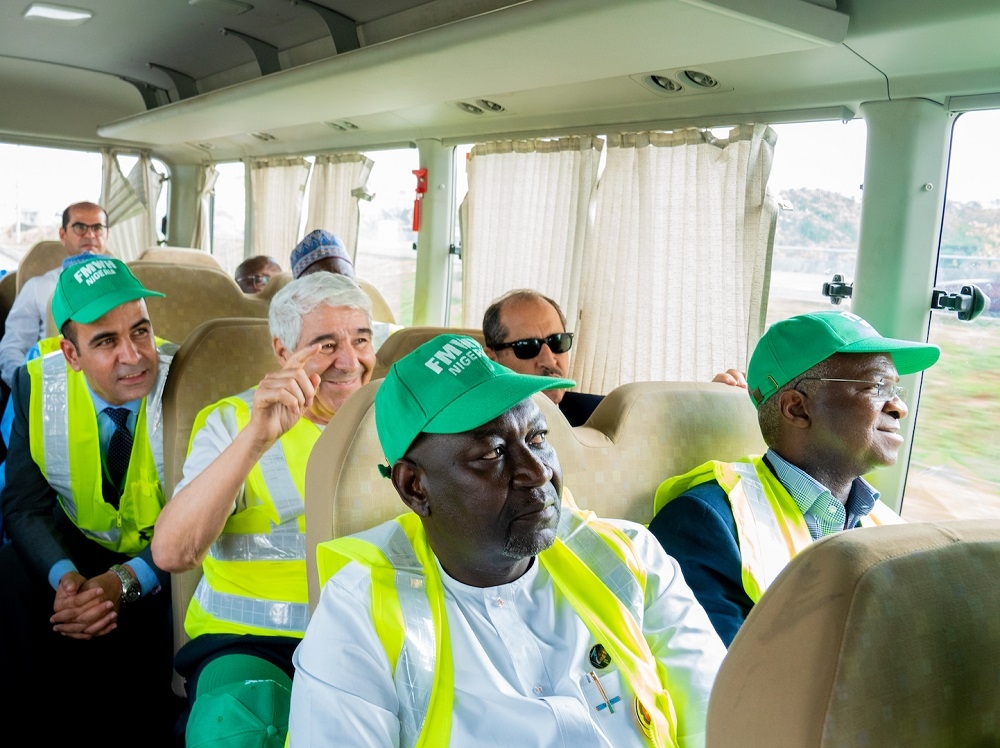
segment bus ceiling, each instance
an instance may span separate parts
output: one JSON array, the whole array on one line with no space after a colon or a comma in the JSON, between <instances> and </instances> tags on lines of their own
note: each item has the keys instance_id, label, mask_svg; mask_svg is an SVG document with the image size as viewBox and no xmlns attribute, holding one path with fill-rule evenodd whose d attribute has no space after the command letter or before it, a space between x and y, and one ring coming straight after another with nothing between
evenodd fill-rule
<instances>
[{"instance_id":1,"label":"bus ceiling","mask_svg":"<svg viewBox=\"0 0 1000 748\"><path fill-rule=\"evenodd\" d=\"M179 5L88 0L93 18L62 28L24 17L22 6L0 9L0 98L0 133L47 138L52 142L142 146L175 164L325 150L367 149L432 137L450 143L514 135L612 131L697 124L706 126L761 119L835 117L858 111L862 103L897 98L924 98L943 103L950 97L995 93L1000 9L995 3L886 0L878 3L726 0L536 0L513 3L507 0L360 3L355 1L201 0ZM963 44L940 44L942 29Z\"/></svg>"}]
</instances>

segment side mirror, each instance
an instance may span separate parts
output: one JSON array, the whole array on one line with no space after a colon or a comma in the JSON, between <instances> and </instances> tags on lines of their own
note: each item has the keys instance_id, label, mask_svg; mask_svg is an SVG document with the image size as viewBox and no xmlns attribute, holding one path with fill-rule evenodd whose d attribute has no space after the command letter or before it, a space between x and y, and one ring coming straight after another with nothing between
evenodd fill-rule
<instances>
[{"instance_id":1,"label":"side mirror","mask_svg":"<svg viewBox=\"0 0 1000 748\"><path fill-rule=\"evenodd\" d=\"M930 310L947 310L957 312L958 319L964 321L971 321L981 314L983 310L990 306L990 299L977 285L964 285L958 293L949 294L945 291L933 289Z\"/></svg>"}]
</instances>

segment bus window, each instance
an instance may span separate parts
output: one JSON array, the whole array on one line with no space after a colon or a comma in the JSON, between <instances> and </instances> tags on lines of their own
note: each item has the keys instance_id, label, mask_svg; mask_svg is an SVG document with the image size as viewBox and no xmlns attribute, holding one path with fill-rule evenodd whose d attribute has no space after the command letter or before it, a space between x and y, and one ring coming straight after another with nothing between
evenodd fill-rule
<instances>
[{"instance_id":1,"label":"bus window","mask_svg":"<svg viewBox=\"0 0 1000 748\"><path fill-rule=\"evenodd\" d=\"M39 241L57 240L63 210L72 203L87 200L97 202L101 193L102 161L100 153L7 144L0 144L0 172L3 176L0 186L0 269L10 271L16 269L20 260L27 251Z\"/></svg>"},{"instance_id":2,"label":"bus window","mask_svg":"<svg viewBox=\"0 0 1000 748\"><path fill-rule=\"evenodd\" d=\"M778 135L768 189L779 203L766 322L771 323L797 314L834 308L826 297L821 295L822 284L831 280L835 273L852 282L860 227L862 181L864 172L866 127L862 119L846 122L814 122L771 125ZM848 299L841 302L840 308L850 309Z\"/></svg>"},{"instance_id":3,"label":"bus window","mask_svg":"<svg viewBox=\"0 0 1000 748\"><path fill-rule=\"evenodd\" d=\"M246 200L245 167L243 162L218 163L214 166L219 173L213 191L213 208L211 252L228 273L232 274L245 256L244 244Z\"/></svg>"},{"instance_id":4,"label":"bus window","mask_svg":"<svg viewBox=\"0 0 1000 748\"><path fill-rule=\"evenodd\" d=\"M464 240L462 224L464 220L462 210L468 190L468 181L467 162L474 144L463 144L456 147L454 160L455 168L455 216L452 243L454 247L462 249ZM460 326L462 321L463 276L462 269L462 255L452 253L451 258L451 292L449 310L449 326Z\"/></svg>"},{"instance_id":5,"label":"bus window","mask_svg":"<svg viewBox=\"0 0 1000 748\"><path fill-rule=\"evenodd\" d=\"M1000 368L1000 188L995 179L1000 166L1000 145L994 136L1000 124L1000 111L961 114L954 125L944 217L935 286L955 293L966 283L976 283L992 298L991 306L972 323L959 321L953 313L933 312L929 340L942 348L941 360L924 375L902 510L903 517L911 521L1000 517L1000 462L996 458L996 442L1000 429L1000 394L996 386L996 373Z\"/></svg>"},{"instance_id":6,"label":"bus window","mask_svg":"<svg viewBox=\"0 0 1000 748\"><path fill-rule=\"evenodd\" d=\"M400 149L365 153L374 163L367 185L367 192L374 195L372 201L360 201L361 216L355 264L358 275L375 285L379 289L394 312L398 324L411 325L413 317L414 281L416 270L416 253L413 247L418 237L412 230L412 216L416 179L412 172L420 167L417 149Z\"/></svg>"}]
</instances>

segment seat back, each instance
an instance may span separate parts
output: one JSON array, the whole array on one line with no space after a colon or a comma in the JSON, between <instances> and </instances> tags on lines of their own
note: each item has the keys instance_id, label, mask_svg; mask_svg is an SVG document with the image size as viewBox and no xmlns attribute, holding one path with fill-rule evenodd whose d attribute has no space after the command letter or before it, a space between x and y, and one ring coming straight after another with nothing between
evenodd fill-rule
<instances>
[{"instance_id":1,"label":"seat back","mask_svg":"<svg viewBox=\"0 0 1000 748\"><path fill-rule=\"evenodd\" d=\"M707 744L716 748L767 746L774 748L825 748L835 746L1000 746L1000 700L997 693L1000 662L1000 583L1000 519L927 524L897 525L839 533L815 543L791 561L752 610L729 649L713 689L708 710Z\"/></svg>"},{"instance_id":2,"label":"seat back","mask_svg":"<svg viewBox=\"0 0 1000 748\"><path fill-rule=\"evenodd\" d=\"M225 272L217 259L206 251L200 249L166 246L157 246L144 249L134 262L152 262L182 265L192 265L211 268Z\"/></svg>"},{"instance_id":3,"label":"seat back","mask_svg":"<svg viewBox=\"0 0 1000 748\"><path fill-rule=\"evenodd\" d=\"M447 334L466 335L474 338L481 344L485 343L481 329L469 328L457 328L426 326L415 326L400 329L392 334L378 350L376 356L376 362L373 372L373 379L383 378L394 363L424 343L441 334Z\"/></svg>"},{"instance_id":4,"label":"seat back","mask_svg":"<svg viewBox=\"0 0 1000 748\"><path fill-rule=\"evenodd\" d=\"M5 325L6 319L14 302L17 291L17 270L6 273L0 280L0 338L2 338L5 331Z\"/></svg>"},{"instance_id":5,"label":"seat back","mask_svg":"<svg viewBox=\"0 0 1000 748\"><path fill-rule=\"evenodd\" d=\"M665 478L688 470L709 459L732 459L764 450L753 409L745 390L718 384L650 382L624 385L608 395L585 426L572 428L545 394L533 396L549 422L548 438L559 456L565 483L581 508L593 510L597 515L646 523L651 521L654 491ZM375 428L373 402L380 381L373 381L351 396L336 414L316 444L308 464L306 477L307 561L311 606L317 605L319 590L315 561L316 544L360 531L406 511L389 480L382 478L376 466L385 462ZM407 330L393 334L388 343Z\"/></svg>"},{"instance_id":6,"label":"seat back","mask_svg":"<svg viewBox=\"0 0 1000 748\"><path fill-rule=\"evenodd\" d=\"M60 266L62 262L67 256L67 249L60 241L45 240L37 243L24 255L19 264L16 277L16 294L20 292L29 279L36 277Z\"/></svg>"},{"instance_id":7,"label":"seat back","mask_svg":"<svg viewBox=\"0 0 1000 748\"><path fill-rule=\"evenodd\" d=\"M220 270L200 265L178 265L158 262L144 261L130 263L130 269L145 287L165 293L165 298L152 297L145 300L156 334L160 337L181 344L196 327L210 320L234 317L250 317L266 319L269 301L254 298L243 293L233 279Z\"/></svg>"},{"instance_id":8,"label":"seat back","mask_svg":"<svg viewBox=\"0 0 1000 748\"><path fill-rule=\"evenodd\" d=\"M277 369L278 364L273 352L267 320L262 318L226 318L205 322L187 336L174 357L165 385L163 397L164 463L164 492L169 499L182 476L194 420L200 410L224 397L236 394L256 384L268 373ZM187 606L201 576L201 569L172 575L172 595L175 651L188 640L183 625ZM175 679L175 690L183 696L183 686Z\"/></svg>"},{"instance_id":9,"label":"seat back","mask_svg":"<svg viewBox=\"0 0 1000 748\"><path fill-rule=\"evenodd\" d=\"M378 288L364 278L356 277L356 281L363 291L368 295L372 302L372 320L392 324L396 324L396 319L390 306Z\"/></svg>"}]
</instances>

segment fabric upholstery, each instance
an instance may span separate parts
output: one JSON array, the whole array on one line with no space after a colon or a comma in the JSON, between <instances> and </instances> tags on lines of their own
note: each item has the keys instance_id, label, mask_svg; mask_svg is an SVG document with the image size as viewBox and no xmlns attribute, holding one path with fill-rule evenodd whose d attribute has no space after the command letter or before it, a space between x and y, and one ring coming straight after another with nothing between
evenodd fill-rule
<instances>
[{"instance_id":1,"label":"fabric upholstery","mask_svg":"<svg viewBox=\"0 0 1000 748\"><path fill-rule=\"evenodd\" d=\"M135 262L154 262L174 264L192 265L213 268L224 272L222 266L214 256L203 250L191 248L164 246L146 248L136 259Z\"/></svg>"},{"instance_id":2,"label":"fabric upholstery","mask_svg":"<svg viewBox=\"0 0 1000 748\"><path fill-rule=\"evenodd\" d=\"M46 240L38 242L24 255L19 264L16 277L16 293L20 292L29 279L43 274L60 266L62 262L67 256L66 247L59 241Z\"/></svg>"},{"instance_id":3,"label":"fabric upholstery","mask_svg":"<svg viewBox=\"0 0 1000 748\"><path fill-rule=\"evenodd\" d=\"M376 358L376 364L373 371L373 379L379 379L384 377L394 362L411 352L424 343L441 334L467 335L476 339L481 344L485 343L482 330L471 328L458 328L423 326L416 326L401 329L392 334L377 351Z\"/></svg>"},{"instance_id":4,"label":"fabric upholstery","mask_svg":"<svg viewBox=\"0 0 1000 748\"><path fill-rule=\"evenodd\" d=\"M1000 746L1000 584L1000 519L864 528L831 536L813 544L790 563L751 612L731 646L713 690L708 717L708 745L717 748L756 746L803 748L841 746L926 746Z\"/></svg>"},{"instance_id":5,"label":"fabric upholstery","mask_svg":"<svg viewBox=\"0 0 1000 748\"><path fill-rule=\"evenodd\" d=\"M615 389L598 407L587 426L571 428L552 401L540 394L533 397L547 418L550 442L554 445L562 466L564 479L579 507L595 511L598 515L647 523L651 520L654 490L665 477L686 471L711 458L732 459L763 449L754 410L744 390L711 383L634 383ZM349 398L332 420L315 446L308 465L306 480L307 553L311 605L316 606L319 593L314 550L319 542L360 531L406 511L389 480L381 477L376 466L385 461L375 430L373 402L380 381L373 381ZM403 330L390 337L379 354L398 336L408 331Z\"/></svg>"}]
</instances>

